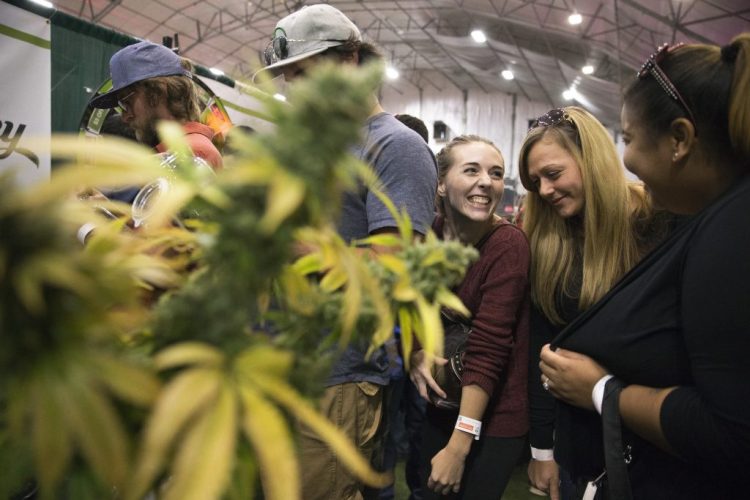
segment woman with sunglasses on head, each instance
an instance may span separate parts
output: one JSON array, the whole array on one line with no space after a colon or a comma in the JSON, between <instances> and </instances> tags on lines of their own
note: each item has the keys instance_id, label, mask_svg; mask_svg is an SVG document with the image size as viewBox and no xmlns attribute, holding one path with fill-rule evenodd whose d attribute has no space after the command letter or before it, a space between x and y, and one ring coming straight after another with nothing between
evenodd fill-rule
<instances>
[{"instance_id":1,"label":"woman with sunglasses on head","mask_svg":"<svg viewBox=\"0 0 750 500\"><path fill-rule=\"evenodd\" d=\"M601 439L595 436L585 441L579 438L575 429L561 433L556 421L582 412L574 407L556 408L555 400L545 390L540 379L539 354L543 345L549 342L572 320L602 297L666 231L666 223L651 210L649 200L641 185L627 182L611 136L595 117L578 106L552 110L535 121L523 143L519 160L520 178L528 192L525 204L524 230L529 238L531 250L531 287L532 307L530 333L529 391L531 420L530 439L532 458L528 470L531 485L549 494L555 500L560 499L558 468L553 456L557 457L576 447L601 447ZM590 466L563 471L563 498L576 498L575 491Z\"/></svg>"},{"instance_id":2,"label":"woman with sunglasses on head","mask_svg":"<svg viewBox=\"0 0 750 500\"><path fill-rule=\"evenodd\" d=\"M576 320L541 353L542 376L551 393L593 420L572 419L561 432L604 433L604 452L579 447L564 458L570 463L592 462L607 470L607 483L600 487L612 498L661 499L719 499L747 497L745 475L750 467L750 366L746 357L750 349L750 233L748 226L750 200L750 32L721 47L710 45L664 46L650 57L625 93L622 118L625 166L645 181L655 200L671 212L693 216L619 282L604 299Z\"/></svg>"},{"instance_id":3,"label":"woman with sunglasses on head","mask_svg":"<svg viewBox=\"0 0 750 500\"><path fill-rule=\"evenodd\" d=\"M428 405L422 436L422 481L427 481L422 498L456 498L469 499L500 498L523 451L528 426L527 381L528 333L528 275L529 255L528 244L522 232L496 215L495 211L503 195L505 164L502 154L491 141L477 136L467 135L455 138L437 155L438 169L437 204L439 215L432 227L439 237L474 246L479 252L479 259L470 266L456 292L470 312L471 329L466 341L461 382L460 406L457 411ZM423 351L416 351L412 356L410 375L422 396L429 401L428 388L445 397L425 363Z\"/></svg>"}]
</instances>

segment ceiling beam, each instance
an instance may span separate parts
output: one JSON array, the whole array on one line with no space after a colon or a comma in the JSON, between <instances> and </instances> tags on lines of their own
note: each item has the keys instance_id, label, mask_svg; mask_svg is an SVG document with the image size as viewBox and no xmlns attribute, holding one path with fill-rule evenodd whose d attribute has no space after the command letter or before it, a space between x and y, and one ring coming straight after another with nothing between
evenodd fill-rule
<instances>
[{"instance_id":1,"label":"ceiling beam","mask_svg":"<svg viewBox=\"0 0 750 500\"><path fill-rule=\"evenodd\" d=\"M92 18L92 23L99 23L99 21L116 7L122 3L122 0L110 0L110 3Z\"/></svg>"},{"instance_id":2,"label":"ceiling beam","mask_svg":"<svg viewBox=\"0 0 750 500\"><path fill-rule=\"evenodd\" d=\"M652 18L661 22L667 26L672 26L675 21L667 17L661 15L633 0L621 0L622 3ZM677 24L677 30L697 41L708 44L712 44L712 41L692 30L684 26Z\"/></svg>"}]
</instances>

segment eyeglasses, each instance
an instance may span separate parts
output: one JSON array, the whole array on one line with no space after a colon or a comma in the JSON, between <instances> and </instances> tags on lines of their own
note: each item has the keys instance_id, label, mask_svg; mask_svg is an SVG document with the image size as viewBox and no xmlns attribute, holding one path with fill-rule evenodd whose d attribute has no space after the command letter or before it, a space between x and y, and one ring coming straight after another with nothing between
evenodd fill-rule
<instances>
[{"instance_id":1,"label":"eyeglasses","mask_svg":"<svg viewBox=\"0 0 750 500\"><path fill-rule=\"evenodd\" d=\"M539 127L548 127L556 125L564 121L567 121L574 125L567 112L561 108L556 108L549 111L532 122L529 130Z\"/></svg>"},{"instance_id":2,"label":"eyeglasses","mask_svg":"<svg viewBox=\"0 0 750 500\"><path fill-rule=\"evenodd\" d=\"M127 103L128 99L130 99L135 93L135 91L131 91L129 94L122 98L117 100L117 104L123 111L127 112L129 111Z\"/></svg>"},{"instance_id":3,"label":"eyeglasses","mask_svg":"<svg viewBox=\"0 0 750 500\"><path fill-rule=\"evenodd\" d=\"M686 111L691 122L696 126L696 122L692 112L685 101L667 75L659 65L669 53L682 46L682 43L671 46L666 43L664 43L650 56L637 73L637 78L642 79L651 74L664 91Z\"/></svg>"},{"instance_id":4,"label":"eyeglasses","mask_svg":"<svg viewBox=\"0 0 750 500\"><path fill-rule=\"evenodd\" d=\"M289 43L299 43L316 41L325 42L334 42L345 43L346 40L325 39L317 40L306 40L288 39L285 35L281 34L271 40L263 52L264 61L266 65L270 65L289 57Z\"/></svg>"}]
</instances>

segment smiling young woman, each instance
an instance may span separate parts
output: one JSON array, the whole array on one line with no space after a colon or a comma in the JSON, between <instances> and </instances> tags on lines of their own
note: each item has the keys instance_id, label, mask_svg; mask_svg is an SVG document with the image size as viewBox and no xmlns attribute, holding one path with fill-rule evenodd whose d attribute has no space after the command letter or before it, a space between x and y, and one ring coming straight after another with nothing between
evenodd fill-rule
<instances>
[{"instance_id":1,"label":"smiling young woman","mask_svg":"<svg viewBox=\"0 0 750 500\"><path fill-rule=\"evenodd\" d=\"M471 331L466 342L459 413L429 405L423 427L421 479L427 483L423 498L470 498L500 498L522 452L528 427L527 381L528 335L528 283L529 253L528 244L521 230L496 216L495 211L503 195L505 164L502 154L491 141L477 136L468 135L455 138L437 155L438 169L437 218L432 228L440 238L456 240L479 250L479 260L470 266L456 292L471 314ZM417 351L412 358L411 377L423 397L429 401L427 389L442 392L424 363L423 352Z\"/></svg>"}]
</instances>

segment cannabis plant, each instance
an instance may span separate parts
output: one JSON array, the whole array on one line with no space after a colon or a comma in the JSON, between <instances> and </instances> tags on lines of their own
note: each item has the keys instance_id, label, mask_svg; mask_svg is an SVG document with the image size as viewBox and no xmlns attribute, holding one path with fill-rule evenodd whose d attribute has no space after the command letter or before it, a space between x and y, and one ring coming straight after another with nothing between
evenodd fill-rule
<instances>
[{"instance_id":1,"label":"cannabis plant","mask_svg":"<svg viewBox=\"0 0 750 500\"><path fill-rule=\"evenodd\" d=\"M344 435L319 413L305 395L314 395L336 355L351 341L379 348L391 335L399 322L406 359L415 339L433 356L442 352L441 305L466 312L451 290L477 252L430 236L416 242L408 218L383 196L371 172L347 154L370 110L381 70L346 71L328 66L291 88L288 105L267 97L265 113L275 124L273 133L237 138L235 155L218 176L202 175L193 168L178 126L166 124L159 131L178 159L178 166L166 175L146 149L106 140L82 145L70 138L53 141L53 150L72 164L56 172L51 183L30 192L16 192L7 178L0 181L0 466L5 466L0 483L0 497L38 483L42 498L143 498L148 492L165 499L253 498L259 485L268 500L300 498L293 428L300 421L318 433L360 479L377 487L388 479L374 472ZM348 246L332 229L343 190L351 187L362 181L388 205L398 222L400 235L378 235ZM156 202L150 222L132 231L125 208L93 198L81 202L71 194L89 186L145 185L165 176L168 188ZM98 229L84 248L75 239L76 228L95 219ZM377 254L357 248L370 245L392 248L390 252ZM99 218L101 212L126 214L114 221Z\"/></svg>"}]
</instances>

